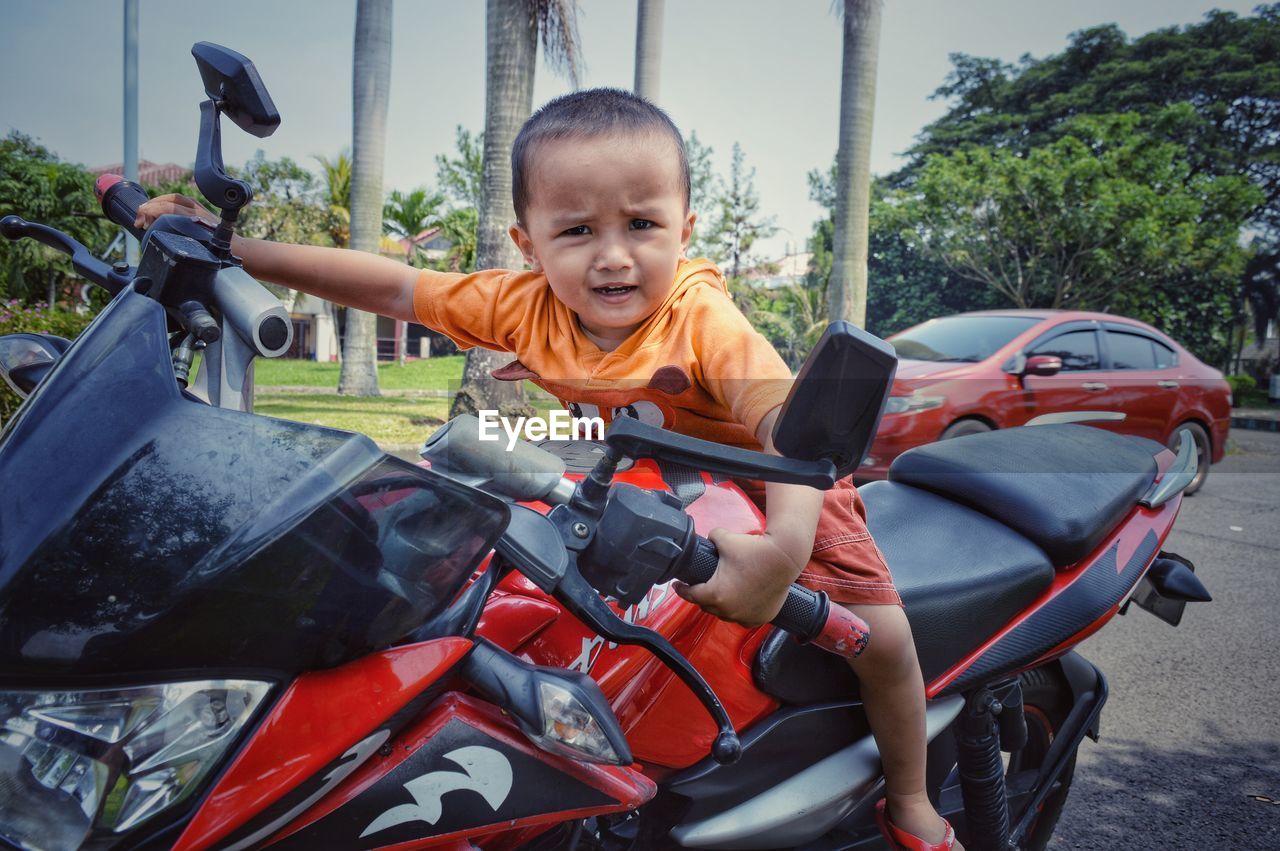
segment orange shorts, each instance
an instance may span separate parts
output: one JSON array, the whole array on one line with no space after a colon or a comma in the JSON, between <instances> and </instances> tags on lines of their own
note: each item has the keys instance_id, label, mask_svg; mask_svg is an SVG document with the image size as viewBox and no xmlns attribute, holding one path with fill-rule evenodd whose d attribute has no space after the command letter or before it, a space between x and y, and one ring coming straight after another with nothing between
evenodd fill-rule
<instances>
[{"instance_id":1,"label":"orange shorts","mask_svg":"<svg viewBox=\"0 0 1280 851\"><path fill-rule=\"evenodd\" d=\"M867 528L865 507L850 478L839 480L833 488L825 492L811 558L797 581L805 587L826 592L833 602L852 604L902 605L885 560Z\"/></svg>"}]
</instances>

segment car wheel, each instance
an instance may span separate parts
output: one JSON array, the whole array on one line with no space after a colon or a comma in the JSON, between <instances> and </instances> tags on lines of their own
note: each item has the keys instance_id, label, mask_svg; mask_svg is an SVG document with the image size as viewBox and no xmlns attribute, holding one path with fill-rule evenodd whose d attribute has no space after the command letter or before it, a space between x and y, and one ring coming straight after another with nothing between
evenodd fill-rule
<instances>
[{"instance_id":1,"label":"car wheel","mask_svg":"<svg viewBox=\"0 0 1280 851\"><path fill-rule=\"evenodd\" d=\"M992 431L992 427L983 421L975 419L963 419L953 423L944 430L939 439L943 440Z\"/></svg>"},{"instance_id":2,"label":"car wheel","mask_svg":"<svg viewBox=\"0 0 1280 851\"><path fill-rule=\"evenodd\" d=\"M1197 470L1195 476L1189 485L1183 491L1183 495L1190 495L1199 490L1207 478L1211 462L1211 444L1207 433L1204 428L1197 423L1189 422L1180 426L1174 431L1169 440L1168 446L1176 452L1180 444L1180 436L1184 431L1189 433L1194 441L1197 457Z\"/></svg>"}]
</instances>

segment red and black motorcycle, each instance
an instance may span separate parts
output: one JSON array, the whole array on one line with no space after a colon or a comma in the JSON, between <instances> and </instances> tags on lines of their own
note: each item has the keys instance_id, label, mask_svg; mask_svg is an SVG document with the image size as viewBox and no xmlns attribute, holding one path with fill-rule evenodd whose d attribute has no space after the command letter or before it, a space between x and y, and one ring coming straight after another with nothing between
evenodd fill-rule
<instances>
[{"instance_id":1,"label":"red and black motorcycle","mask_svg":"<svg viewBox=\"0 0 1280 851\"><path fill-rule=\"evenodd\" d=\"M845 324L830 329L800 374L774 436L783 458L718 447L619 417L602 443L550 444L507 452L458 419L428 441L425 467L384 455L364 436L252 415L252 359L286 352L292 330L280 303L245 273L228 249L237 214L252 194L221 168L219 116L266 136L280 121L251 62L206 42L193 48L205 87L195 181L223 215L218 229L167 216L146 231L138 268L109 268L60 231L6 216L0 231L67 251L81 274L113 292L113 300L74 343L35 333L0 337L0 374L27 399L0 438L0 840L21 848L840 848L881 847L871 810L883 791L878 758L847 663L868 638L857 619L797 585L774 626L751 631L710 616L671 593L671 580L705 581L717 557L699 530L759 531L763 521L732 476L829 486L863 459L893 377L892 349ZM1100 672L1071 649L1132 601L1176 625L1187 600L1209 599L1186 561L1160 551L1195 468L1195 454L1070 423L990 433L921 448L898 459L888 480L862 489L870 527L896 575L928 685L929 792L971 848L1043 847L1069 790L1078 743L1096 730L1107 687ZM142 190L110 176L98 183L107 216L130 228Z\"/></svg>"}]
</instances>

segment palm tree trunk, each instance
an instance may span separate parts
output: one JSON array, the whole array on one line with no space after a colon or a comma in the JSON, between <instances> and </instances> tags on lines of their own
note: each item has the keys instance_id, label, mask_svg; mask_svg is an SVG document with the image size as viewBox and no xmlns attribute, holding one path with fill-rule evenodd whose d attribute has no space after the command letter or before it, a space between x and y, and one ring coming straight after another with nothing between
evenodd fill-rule
<instances>
[{"instance_id":1,"label":"palm tree trunk","mask_svg":"<svg viewBox=\"0 0 1280 851\"><path fill-rule=\"evenodd\" d=\"M867 285L868 229L870 187L870 157L882 0L844 0L842 77L838 151L833 263L828 292L828 311L830 320L847 320L861 327L865 325Z\"/></svg>"},{"instance_id":2,"label":"palm tree trunk","mask_svg":"<svg viewBox=\"0 0 1280 851\"><path fill-rule=\"evenodd\" d=\"M520 267L521 258L507 232L515 218L511 199L512 179L509 155L517 132L532 110L538 27L534 5L526 0L488 0L486 22L486 117L483 158L483 182L477 241L476 269ZM483 410L518 411L526 407L521 383L493 379L490 373L511 358L476 347L467 352L461 386L451 408L451 416Z\"/></svg>"},{"instance_id":3,"label":"palm tree trunk","mask_svg":"<svg viewBox=\"0 0 1280 851\"><path fill-rule=\"evenodd\" d=\"M383 170L390 80L393 0L357 0L353 69L353 140L350 215L351 248L377 253L382 231L383 189ZM362 396L380 396L376 368L376 315L348 308L338 393Z\"/></svg>"},{"instance_id":4,"label":"palm tree trunk","mask_svg":"<svg viewBox=\"0 0 1280 851\"><path fill-rule=\"evenodd\" d=\"M637 0L637 27L635 57L635 94L657 104L659 97L662 43L662 30L665 0Z\"/></svg>"}]
</instances>

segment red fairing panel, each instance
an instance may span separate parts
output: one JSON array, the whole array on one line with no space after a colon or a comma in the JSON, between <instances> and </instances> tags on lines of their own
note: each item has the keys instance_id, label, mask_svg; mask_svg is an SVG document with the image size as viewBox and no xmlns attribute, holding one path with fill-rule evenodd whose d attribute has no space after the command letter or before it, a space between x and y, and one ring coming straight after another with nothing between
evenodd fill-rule
<instances>
[{"instance_id":1,"label":"red fairing panel","mask_svg":"<svg viewBox=\"0 0 1280 851\"><path fill-rule=\"evenodd\" d=\"M536 602L559 607L527 580L513 573L501 582L503 618L492 617L488 607L477 633L539 664L569 668L587 673L596 680L616 711L637 761L651 774L662 774L664 768L683 768L705 757L717 732L705 709L679 680L645 650L631 646L610 644L567 614L550 622ZM639 605L618 611L625 620L642 624L664 635L703 675L723 703L737 729L742 729L777 708L777 701L754 688L750 661L768 629L752 631L716 618L677 597L668 584L654 587ZM760 533L764 525L762 514L734 483L716 483L704 473L702 495L688 507L698 533L705 536L715 527L743 533ZM615 480L654 490L669 490L653 462L639 461ZM529 506L545 512L546 506L534 503ZM671 729L682 729L681 736L671 736Z\"/></svg>"},{"instance_id":2,"label":"red fairing panel","mask_svg":"<svg viewBox=\"0 0 1280 851\"><path fill-rule=\"evenodd\" d=\"M341 755L449 670L470 650L472 642L461 638L446 638L379 652L334 669L304 674L293 682L219 781L174 847L175 851L209 847Z\"/></svg>"}]
</instances>

